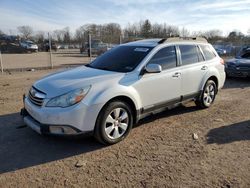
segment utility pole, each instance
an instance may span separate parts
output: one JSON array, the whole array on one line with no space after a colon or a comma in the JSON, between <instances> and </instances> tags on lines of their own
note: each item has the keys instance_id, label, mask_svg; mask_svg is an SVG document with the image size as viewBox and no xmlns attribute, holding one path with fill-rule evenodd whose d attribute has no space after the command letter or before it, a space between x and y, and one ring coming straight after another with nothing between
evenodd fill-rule
<instances>
[{"instance_id":1,"label":"utility pole","mask_svg":"<svg viewBox=\"0 0 250 188\"><path fill-rule=\"evenodd\" d=\"M3 73L3 68L2 57L1 50L0 52L0 61L1 69L1 73Z\"/></svg>"},{"instance_id":2,"label":"utility pole","mask_svg":"<svg viewBox=\"0 0 250 188\"><path fill-rule=\"evenodd\" d=\"M92 47L91 42L92 38L91 40L91 34L89 32L89 51L90 63L92 60Z\"/></svg>"},{"instance_id":3,"label":"utility pole","mask_svg":"<svg viewBox=\"0 0 250 188\"><path fill-rule=\"evenodd\" d=\"M49 46L50 57L50 61L51 69L53 69L52 55L51 42L51 38L49 32L48 32Z\"/></svg>"},{"instance_id":4,"label":"utility pole","mask_svg":"<svg viewBox=\"0 0 250 188\"><path fill-rule=\"evenodd\" d=\"M122 37L121 34L119 40L120 44L122 44Z\"/></svg>"}]
</instances>

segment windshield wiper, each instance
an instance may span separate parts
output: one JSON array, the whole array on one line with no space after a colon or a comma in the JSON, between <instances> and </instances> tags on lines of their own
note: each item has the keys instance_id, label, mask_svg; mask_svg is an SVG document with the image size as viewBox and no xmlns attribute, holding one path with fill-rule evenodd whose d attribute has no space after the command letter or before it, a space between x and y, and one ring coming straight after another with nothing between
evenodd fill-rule
<instances>
[{"instance_id":1,"label":"windshield wiper","mask_svg":"<svg viewBox=\"0 0 250 188\"><path fill-rule=\"evenodd\" d=\"M84 66L96 69L103 70L111 71L109 68L105 67L94 67L90 64L88 64Z\"/></svg>"}]
</instances>

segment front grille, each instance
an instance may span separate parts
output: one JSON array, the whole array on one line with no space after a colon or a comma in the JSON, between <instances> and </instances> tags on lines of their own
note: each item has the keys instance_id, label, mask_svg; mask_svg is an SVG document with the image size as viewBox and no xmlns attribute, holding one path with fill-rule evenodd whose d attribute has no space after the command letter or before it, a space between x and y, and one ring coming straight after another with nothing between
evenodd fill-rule
<instances>
[{"instance_id":1,"label":"front grille","mask_svg":"<svg viewBox=\"0 0 250 188\"><path fill-rule=\"evenodd\" d=\"M38 106L42 106L44 101L45 95L45 94L40 92L34 88L31 88L28 95L28 99L31 100L29 101Z\"/></svg>"}]
</instances>

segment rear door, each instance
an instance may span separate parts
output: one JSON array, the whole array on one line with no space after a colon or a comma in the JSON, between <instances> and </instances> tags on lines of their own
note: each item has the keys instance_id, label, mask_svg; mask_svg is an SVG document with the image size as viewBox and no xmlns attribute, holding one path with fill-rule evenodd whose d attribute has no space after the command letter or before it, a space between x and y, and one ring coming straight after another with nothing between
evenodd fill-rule
<instances>
[{"instance_id":1,"label":"rear door","mask_svg":"<svg viewBox=\"0 0 250 188\"><path fill-rule=\"evenodd\" d=\"M208 68L205 63L205 60L199 46L197 45L190 44L186 44L184 45L180 45L178 46L180 54L181 70L182 74L181 85L181 95L184 99L194 97L198 95L200 91L200 88L203 77L204 77L208 70Z\"/></svg>"}]
</instances>

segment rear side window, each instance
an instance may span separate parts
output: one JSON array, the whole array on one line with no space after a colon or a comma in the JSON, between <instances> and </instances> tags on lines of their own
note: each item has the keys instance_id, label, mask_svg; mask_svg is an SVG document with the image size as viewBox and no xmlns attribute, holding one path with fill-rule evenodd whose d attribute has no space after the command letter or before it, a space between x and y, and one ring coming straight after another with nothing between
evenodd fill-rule
<instances>
[{"instance_id":1,"label":"rear side window","mask_svg":"<svg viewBox=\"0 0 250 188\"><path fill-rule=\"evenodd\" d=\"M210 46L206 45L202 45L200 46L202 50L206 60L210 60L216 57L216 56L211 49Z\"/></svg>"},{"instance_id":2,"label":"rear side window","mask_svg":"<svg viewBox=\"0 0 250 188\"><path fill-rule=\"evenodd\" d=\"M177 63L176 52L176 50L174 46L170 46L165 48L164 48L158 51L152 58L149 62L148 64L157 64L161 65L163 70L172 68L176 67Z\"/></svg>"},{"instance_id":3,"label":"rear side window","mask_svg":"<svg viewBox=\"0 0 250 188\"><path fill-rule=\"evenodd\" d=\"M199 62L198 51L197 50L197 46L195 45L180 45L179 47L181 55L182 65L186 65L195 63Z\"/></svg>"}]
</instances>

